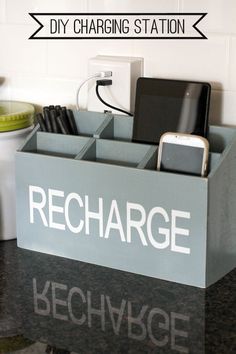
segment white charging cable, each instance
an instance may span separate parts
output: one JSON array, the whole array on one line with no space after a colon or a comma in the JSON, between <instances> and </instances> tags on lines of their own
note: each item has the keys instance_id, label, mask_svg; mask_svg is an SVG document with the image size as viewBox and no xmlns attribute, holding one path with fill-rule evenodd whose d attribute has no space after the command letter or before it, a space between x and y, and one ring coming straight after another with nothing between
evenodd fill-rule
<instances>
[{"instance_id":1,"label":"white charging cable","mask_svg":"<svg viewBox=\"0 0 236 354\"><path fill-rule=\"evenodd\" d=\"M79 96L81 88L89 81L93 79L100 78L111 77L112 75L112 71L101 71L89 77L83 81L82 82L80 85L77 90L76 97L76 107L78 111L79 109Z\"/></svg>"}]
</instances>

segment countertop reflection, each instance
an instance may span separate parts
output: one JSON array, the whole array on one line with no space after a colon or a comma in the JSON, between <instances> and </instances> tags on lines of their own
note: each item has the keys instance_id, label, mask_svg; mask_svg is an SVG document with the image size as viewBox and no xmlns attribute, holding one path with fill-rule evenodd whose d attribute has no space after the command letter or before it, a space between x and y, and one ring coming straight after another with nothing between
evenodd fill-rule
<instances>
[{"instance_id":1,"label":"countertop reflection","mask_svg":"<svg viewBox=\"0 0 236 354\"><path fill-rule=\"evenodd\" d=\"M210 353L223 354L236 353L236 269L217 283L206 290L164 281L75 261L25 250L18 249L14 240L0 243L0 353L52 353L56 354L77 353L95 354L128 353Z\"/></svg>"}]
</instances>

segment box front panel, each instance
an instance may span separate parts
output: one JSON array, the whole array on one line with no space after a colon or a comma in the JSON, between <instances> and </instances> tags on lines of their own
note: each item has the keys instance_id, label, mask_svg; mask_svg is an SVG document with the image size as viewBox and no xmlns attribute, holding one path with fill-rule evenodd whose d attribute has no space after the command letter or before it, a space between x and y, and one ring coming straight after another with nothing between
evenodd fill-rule
<instances>
[{"instance_id":1,"label":"box front panel","mask_svg":"<svg viewBox=\"0 0 236 354\"><path fill-rule=\"evenodd\" d=\"M205 287L206 243L207 203L207 180L202 178L150 171L91 162L36 155L18 152L17 157L17 227L18 243L20 247L136 273L196 286Z\"/></svg>"},{"instance_id":2,"label":"box front panel","mask_svg":"<svg viewBox=\"0 0 236 354\"><path fill-rule=\"evenodd\" d=\"M225 131L229 134L222 137L226 139L230 133L234 135L230 144L221 156L221 162L218 168L209 175L208 228L207 257L207 286L209 286L218 280L236 267L236 187L236 171L235 167L236 153L236 129L228 129Z\"/></svg>"}]
</instances>

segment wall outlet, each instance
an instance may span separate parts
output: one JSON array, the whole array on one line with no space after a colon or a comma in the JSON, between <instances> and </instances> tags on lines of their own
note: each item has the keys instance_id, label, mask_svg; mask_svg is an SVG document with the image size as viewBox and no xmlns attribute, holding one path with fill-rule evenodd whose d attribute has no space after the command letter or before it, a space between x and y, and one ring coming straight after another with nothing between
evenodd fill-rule
<instances>
[{"instance_id":1,"label":"wall outlet","mask_svg":"<svg viewBox=\"0 0 236 354\"><path fill-rule=\"evenodd\" d=\"M114 106L125 110L132 113L134 112L136 88L136 83L138 78L143 75L143 58L115 56L105 56L99 55L89 60L89 74L92 75L101 71L112 71L112 80L112 84L113 85L99 88L99 92L104 101ZM103 112L106 110L112 110L113 113L121 113L115 110L109 108L99 101L96 95L95 89L96 85L96 80L95 80L89 84L88 101L88 110L92 111Z\"/></svg>"}]
</instances>

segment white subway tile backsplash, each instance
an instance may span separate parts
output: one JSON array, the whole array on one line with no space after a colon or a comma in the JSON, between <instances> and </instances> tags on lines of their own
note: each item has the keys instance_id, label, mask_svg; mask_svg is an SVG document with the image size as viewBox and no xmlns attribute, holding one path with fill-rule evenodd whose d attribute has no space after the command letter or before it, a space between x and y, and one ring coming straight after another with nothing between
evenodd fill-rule
<instances>
[{"instance_id":1,"label":"white subway tile backsplash","mask_svg":"<svg viewBox=\"0 0 236 354\"><path fill-rule=\"evenodd\" d=\"M72 41L64 41L62 46L62 42L58 41L53 41L49 43L48 48L48 74L53 76L60 77L68 77L70 78L83 77L85 78L88 74L88 60L93 57L97 55L108 55L131 56L132 52L133 45L131 41L111 40L85 40L76 40Z\"/></svg>"},{"instance_id":2,"label":"white subway tile backsplash","mask_svg":"<svg viewBox=\"0 0 236 354\"><path fill-rule=\"evenodd\" d=\"M0 42L1 46L0 65L0 99L16 99L28 101L42 105L53 103L74 104L76 90L79 84L88 74L88 59L100 54L105 55L136 56L144 58L145 76L194 80L211 82L213 87L210 114L210 122L215 123L236 124L236 0L118 0L20 0L0 0ZM208 12L207 17L199 24L199 28L208 35L208 40L134 40L85 40L63 41L28 40L29 36L36 30L37 25L27 13L31 12L121 12L125 13L134 12ZM87 91L85 87L81 94L82 107L86 106ZM1 77L6 77L5 83L1 84Z\"/></svg>"},{"instance_id":3,"label":"white subway tile backsplash","mask_svg":"<svg viewBox=\"0 0 236 354\"><path fill-rule=\"evenodd\" d=\"M87 12L87 0L49 0L51 1L45 0L19 0L21 1L13 0L6 0L7 4L6 8L7 20L9 23L26 24L31 24L35 21L30 17L28 13L32 12L39 13L44 13L67 12Z\"/></svg>"},{"instance_id":4,"label":"white subway tile backsplash","mask_svg":"<svg viewBox=\"0 0 236 354\"><path fill-rule=\"evenodd\" d=\"M236 91L213 91L211 100L210 113L209 117L211 124L216 124L221 125L219 124L232 125L236 126Z\"/></svg>"},{"instance_id":5,"label":"white subway tile backsplash","mask_svg":"<svg viewBox=\"0 0 236 354\"><path fill-rule=\"evenodd\" d=\"M208 13L206 17L202 23L204 23L204 31L208 32L231 33L236 33L236 0L197 0L199 1L193 0L181 0L181 11L186 12L204 12ZM203 29L202 24L198 27Z\"/></svg>"},{"instance_id":6,"label":"white subway tile backsplash","mask_svg":"<svg viewBox=\"0 0 236 354\"><path fill-rule=\"evenodd\" d=\"M65 80L53 78L43 78L39 76L31 76L19 75L11 78L9 81L8 99L13 100L18 100L27 101L33 103L33 104L42 106L52 104L59 104L67 106L74 106L75 104L76 91L78 86L82 80ZM82 108L86 106L87 93L86 90L81 91L80 103Z\"/></svg>"},{"instance_id":7,"label":"white subway tile backsplash","mask_svg":"<svg viewBox=\"0 0 236 354\"><path fill-rule=\"evenodd\" d=\"M1 45L0 66L0 75L6 73L36 73L45 74L46 70L46 42L41 41L37 41L27 40L33 31L33 26L15 25L4 25L0 25L0 41Z\"/></svg>"},{"instance_id":8,"label":"white subway tile backsplash","mask_svg":"<svg viewBox=\"0 0 236 354\"><path fill-rule=\"evenodd\" d=\"M6 13L5 9L6 5L6 0L0 0L0 23L6 22L5 21L5 17Z\"/></svg>"},{"instance_id":9,"label":"white subway tile backsplash","mask_svg":"<svg viewBox=\"0 0 236 354\"><path fill-rule=\"evenodd\" d=\"M180 79L198 80L211 82L212 86L219 89L228 87L228 54L229 38L222 36L212 36L207 40L189 40L147 41L136 41L134 55L144 57L145 75L153 77L162 77Z\"/></svg>"},{"instance_id":10,"label":"white subway tile backsplash","mask_svg":"<svg viewBox=\"0 0 236 354\"><path fill-rule=\"evenodd\" d=\"M118 0L120 1L114 0L88 0L88 8L90 12L124 12L128 13L133 12L142 12L144 13L151 12L155 13L160 12L177 12L178 10L179 1L177 0L146 0Z\"/></svg>"},{"instance_id":11,"label":"white subway tile backsplash","mask_svg":"<svg viewBox=\"0 0 236 354\"><path fill-rule=\"evenodd\" d=\"M230 45L230 54L229 71L229 75L230 89L236 91L236 36L234 36L231 38Z\"/></svg>"},{"instance_id":12,"label":"white subway tile backsplash","mask_svg":"<svg viewBox=\"0 0 236 354\"><path fill-rule=\"evenodd\" d=\"M5 78L0 75L0 100L8 100L9 94L9 79Z\"/></svg>"},{"instance_id":13,"label":"white subway tile backsplash","mask_svg":"<svg viewBox=\"0 0 236 354\"><path fill-rule=\"evenodd\" d=\"M223 91L223 95L222 112L222 119L221 123L227 124L230 125L236 125L236 91Z\"/></svg>"}]
</instances>

